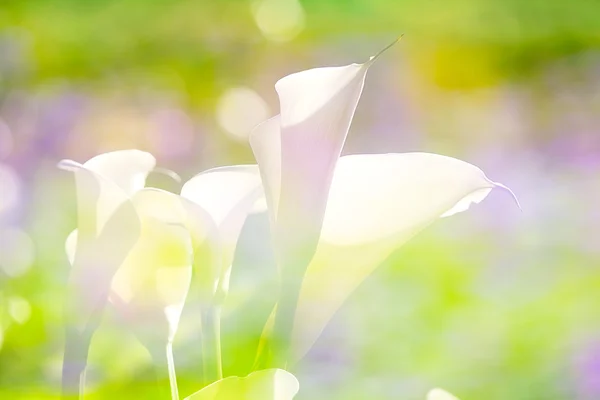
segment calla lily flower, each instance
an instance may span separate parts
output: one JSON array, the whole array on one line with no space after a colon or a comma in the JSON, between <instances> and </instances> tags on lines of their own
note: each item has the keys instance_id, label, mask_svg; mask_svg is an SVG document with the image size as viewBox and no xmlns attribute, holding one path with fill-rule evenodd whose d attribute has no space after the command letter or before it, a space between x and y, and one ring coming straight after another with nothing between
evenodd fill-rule
<instances>
[{"instance_id":1,"label":"calla lily flower","mask_svg":"<svg viewBox=\"0 0 600 400\"><path fill-rule=\"evenodd\" d=\"M109 299L139 339L148 349L157 365L161 365L165 357L171 384L172 398L179 399L177 388L172 349L172 345L192 278L192 268L197 258L204 262L205 276L216 271L208 261L214 253L215 245L212 241L216 231L211 217L198 206L174 194L157 189L145 188L135 193L131 199L140 222L141 229L139 238L112 279ZM77 232L73 232L67 240L67 252L73 261L73 249L76 248ZM212 273L213 281L217 279L218 274Z\"/></svg>"},{"instance_id":2,"label":"calla lily flower","mask_svg":"<svg viewBox=\"0 0 600 400\"><path fill-rule=\"evenodd\" d=\"M138 239L140 232L140 222L130 198L137 191L144 187L146 176L155 167L155 159L150 154L135 150L129 150L103 154L93 158L83 164L68 160L61 161L58 167L75 172L76 183L79 239L72 260L73 266L70 273L65 306L66 322L65 355L63 367L63 389L67 392L76 390L81 376L84 372L90 340L100 321L100 317L106 303L112 278Z\"/></svg>"},{"instance_id":3,"label":"calla lily flower","mask_svg":"<svg viewBox=\"0 0 600 400\"><path fill-rule=\"evenodd\" d=\"M202 311L202 324L203 360L205 364L204 378L206 384L222 378L222 371L220 337L220 325L221 309L229 289L229 281L234 251L244 222L250 212L256 208L260 198L264 198L259 171L256 165L242 165L216 168L200 173L183 185L181 196L197 205L209 213L215 223L218 234L220 250L220 258L218 267L219 273L215 282L210 291L210 299ZM207 279L207 283L213 282Z\"/></svg>"},{"instance_id":4,"label":"calla lily flower","mask_svg":"<svg viewBox=\"0 0 600 400\"><path fill-rule=\"evenodd\" d=\"M435 388L435 389L430 390L427 395L427 400L459 400L458 398L449 393L444 390L439 388Z\"/></svg>"},{"instance_id":5,"label":"calla lily flower","mask_svg":"<svg viewBox=\"0 0 600 400\"><path fill-rule=\"evenodd\" d=\"M426 153L356 155L341 157L334 175L317 250L308 267L302 283L295 319L293 337L293 359L297 360L304 355L316 340L330 319L356 287L395 250L423 229L439 218L450 216L468 209L471 204L479 203L495 188L500 188L512 194L509 189L488 179L480 169L468 163L449 157Z\"/></svg>"},{"instance_id":6,"label":"calla lily flower","mask_svg":"<svg viewBox=\"0 0 600 400\"><path fill-rule=\"evenodd\" d=\"M208 170L197 175L184 184L181 191L181 196L199 206L209 214L215 222L218 232L221 254L219 283L215 294L217 298L216 302L220 304L228 290L229 279L235 247L243 225L249 213L260 206L260 199L264 197L259 170L256 165L239 165L235 166L220 167Z\"/></svg>"},{"instance_id":7,"label":"calla lily flower","mask_svg":"<svg viewBox=\"0 0 600 400\"><path fill-rule=\"evenodd\" d=\"M282 349L287 347L292 326L292 320L300 288L299 283L317 247L333 174L361 94L368 69L377 56L373 56L367 63L338 67L316 68L289 75L279 80L275 86L280 102L280 114L257 126L250 135L250 143L259 166L271 219L276 256L280 268L281 294L274 322L274 339L280 342L276 353L285 353ZM285 360L286 355L282 354L278 358Z\"/></svg>"},{"instance_id":8,"label":"calla lily flower","mask_svg":"<svg viewBox=\"0 0 600 400\"><path fill-rule=\"evenodd\" d=\"M254 372L243 378L233 376L217 381L190 396L185 400L292 400L299 390L299 383L295 377L290 373L284 370L278 369L269 369Z\"/></svg>"},{"instance_id":9,"label":"calla lily flower","mask_svg":"<svg viewBox=\"0 0 600 400\"><path fill-rule=\"evenodd\" d=\"M135 186L126 181L120 186L101 170L97 172L88 168L88 164L98 164L96 158L83 165L70 161L62 161L59 166L76 171L80 214L79 229L70 234L65 245L77 279L72 285L77 294L67 305L78 304L78 296L89 295L82 284L90 280L92 293L100 311L108 297L156 359L162 359L162 353L153 352L155 342L167 344L167 363L172 364L171 347L191 281L193 269L202 302L207 305L203 314L203 323L215 325L203 330L202 338L206 353L213 351L217 365L216 379L220 378L220 354L218 338L218 313L211 319L205 317L215 301L217 293L221 298L228 287L229 268L235 243L245 217L262 191L257 168L235 167L209 170L194 177L184 185L181 196L157 189L143 188L144 180L138 180ZM112 171L120 179L119 171L136 170L128 164L132 155L149 154L135 151L107 153L97 157L104 161L104 169ZM88 226L94 227L102 215L116 225L103 240L88 240ZM170 368L172 383L173 397L177 397L174 369ZM112 211L121 203L128 207L120 214ZM98 201L94 196L103 185L107 187ZM109 265L102 257L106 254L112 254ZM121 234L131 238L127 241L122 240ZM103 276L100 281L93 278L99 274ZM119 187L128 187L129 191L122 191ZM126 211L128 219L121 216Z\"/></svg>"},{"instance_id":10,"label":"calla lily flower","mask_svg":"<svg viewBox=\"0 0 600 400\"><path fill-rule=\"evenodd\" d=\"M69 160L60 161L58 167L75 172L78 215L78 245L71 256L73 267L70 275L69 288L75 291L77 300L70 304L75 309L67 311L76 329L84 331L92 313L101 308L106 301L112 277L139 237L140 222L131 199L133 195L144 187L147 175L154 169L156 161L151 154L135 150L128 150L108 153L97 156L82 164Z\"/></svg>"},{"instance_id":11,"label":"calla lily flower","mask_svg":"<svg viewBox=\"0 0 600 400\"><path fill-rule=\"evenodd\" d=\"M281 295L272 321L275 349L265 351L282 353L274 365L284 367L289 358L285 351L292 345L293 361L301 357L314 342L331 316L359 283L396 248L437 218L466 210L471 203L483 200L493 187L506 188L487 179L481 170L467 163L448 157L425 153L340 156L363 86L367 71L376 56L364 64L312 69L283 77L275 86L280 99L281 114L256 127L249 139L260 169L272 226L275 250L281 277Z\"/></svg>"}]
</instances>

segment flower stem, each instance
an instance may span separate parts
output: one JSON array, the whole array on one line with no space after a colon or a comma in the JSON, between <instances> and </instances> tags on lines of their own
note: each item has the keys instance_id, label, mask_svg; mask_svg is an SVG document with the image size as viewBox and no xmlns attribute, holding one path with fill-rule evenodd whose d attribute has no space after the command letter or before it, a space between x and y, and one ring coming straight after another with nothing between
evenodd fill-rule
<instances>
[{"instance_id":1,"label":"flower stem","mask_svg":"<svg viewBox=\"0 0 600 400\"><path fill-rule=\"evenodd\" d=\"M223 378L222 365L220 330L221 307L217 304L208 308L202 315L203 319L202 329L203 335L202 340L203 362L204 376L205 384L209 384Z\"/></svg>"},{"instance_id":2,"label":"flower stem","mask_svg":"<svg viewBox=\"0 0 600 400\"><path fill-rule=\"evenodd\" d=\"M168 370L169 379L171 394L171 400L179 400L179 396L175 368L173 354L172 342L170 340L166 346L166 355Z\"/></svg>"},{"instance_id":3,"label":"flower stem","mask_svg":"<svg viewBox=\"0 0 600 400\"><path fill-rule=\"evenodd\" d=\"M267 343L265 354L266 360L263 361L264 367L269 368L278 368L287 369L289 361L292 341L292 336L296 311L300 293L303 271L302 273L291 270L295 273L285 275L281 281L279 300L278 299L275 315L273 329Z\"/></svg>"},{"instance_id":4,"label":"flower stem","mask_svg":"<svg viewBox=\"0 0 600 400\"><path fill-rule=\"evenodd\" d=\"M62 399L82 399L84 394L85 382L85 371L87 362L88 352L91 336L85 333L81 334L77 333L73 330L67 329L65 337L65 344L62 374Z\"/></svg>"},{"instance_id":5,"label":"flower stem","mask_svg":"<svg viewBox=\"0 0 600 400\"><path fill-rule=\"evenodd\" d=\"M84 368L80 375L79 382L79 389L78 393L79 399L83 399L84 397L85 389L86 377L86 373L87 369L85 368Z\"/></svg>"}]
</instances>

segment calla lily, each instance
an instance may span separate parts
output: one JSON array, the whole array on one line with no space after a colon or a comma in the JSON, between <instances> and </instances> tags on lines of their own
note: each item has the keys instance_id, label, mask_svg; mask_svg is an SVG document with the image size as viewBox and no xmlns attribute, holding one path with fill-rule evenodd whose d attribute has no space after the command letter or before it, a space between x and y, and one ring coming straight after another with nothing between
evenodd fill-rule
<instances>
[{"instance_id":1,"label":"calla lily","mask_svg":"<svg viewBox=\"0 0 600 400\"><path fill-rule=\"evenodd\" d=\"M166 343L168 364L172 367L171 347L190 284L193 269L201 301L206 306L202 312L203 326L202 341L206 360L211 356L218 365L213 369L216 380L220 378L220 359L218 323L219 315L211 312L227 290L232 253L244 220L262 191L257 167L232 167L209 170L197 175L184 185L181 196L157 189L143 188L143 181L125 193L114 188L116 184L108 178L85 167L71 161L62 161L59 166L75 170L78 178L78 196L85 199L92 196L94 187L103 184L113 190L106 190L102 199L114 209L120 200L127 205L128 218L120 222L106 239L105 246L99 247L99 241L93 241L86 246L86 221L94 219L96 215L108 215L116 219L102 202L84 201L85 213L80 212L80 226L66 241L67 253L76 273L80 248L89 248L93 254L119 249L118 257L109 265L89 257L82 263L81 279L100 273L106 278L96 283L94 289L101 293L103 302L108 297L156 359L162 359L162 352L155 353L153 343ZM140 154L132 150L116 160L113 153L100 156L117 176L119 169L131 168L123 158L130 154ZM170 368L173 396L177 397L174 369ZM132 236L132 240L118 244L120 232ZM81 174L85 179L85 186L79 185Z\"/></svg>"},{"instance_id":2,"label":"calla lily","mask_svg":"<svg viewBox=\"0 0 600 400\"><path fill-rule=\"evenodd\" d=\"M299 282L317 247L333 174L362 91L368 68L382 51L364 64L355 64L339 67L316 68L289 75L279 80L275 86L280 102L280 114L256 127L250 135L250 142L259 166L272 222L276 253L280 270L282 289L274 324L275 337L283 342L279 346L285 348L291 331L292 321L299 290Z\"/></svg>"},{"instance_id":3,"label":"calla lily","mask_svg":"<svg viewBox=\"0 0 600 400\"><path fill-rule=\"evenodd\" d=\"M439 388L435 388L435 389L430 390L427 395L427 400L459 400L458 398L449 393L444 390Z\"/></svg>"},{"instance_id":4,"label":"calla lily","mask_svg":"<svg viewBox=\"0 0 600 400\"><path fill-rule=\"evenodd\" d=\"M334 175L317 250L304 276L295 319L293 337L293 357L295 361L307 352L335 312L358 285L396 249L438 218L450 216L468 209L471 204L481 202L494 187L510 191L504 186L488 179L480 169L468 163L449 157L426 153L356 155L341 157Z\"/></svg>"},{"instance_id":5,"label":"calla lily","mask_svg":"<svg viewBox=\"0 0 600 400\"><path fill-rule=\"evenodd\" d=\"M65 355L63 369L63 389L67 392L75 390L85 367L90 340L100 321L100 317L106 303L112 278L138 239L140 230L140 223L130 197L144 186L147 175L155 167L155 159L150 154L135 150L108 153L92 158L83 165L69 160L62 160L58 167L75 172L77 199L79 240L73 256L73 265L69 278L65 311L67 322L65 344Z\"/></svg>"},{"instance_id":6,"label":"calla lily","mask_svg":"<svg viewBox=\"0 0 600 400\"><path fill-rule=\"evenodd\" d=\"M296 378L290 373L284 370L278 369L270 369L253 372L245 378L233 377L229 377L215 382L190 396L185 400L292 400L299 390L299 384Z\"/></svg>"},{"instance_id":7,"label":"calla lily","mask_svg":"<svg viewBox=\"0 0 600 400\"><path fill-rule=\"evenodd\" d=\"M274 312L272 339L275 349L266 348L266 353L280 352L275 366L285 366L289 356L286 351L292 345L294 361L301 357L314 341L332 315L358 284L398 246L439 217L466 210L472 202L479 202L495 187L506 188L489 180L477 167L455 159L426 153L373 155L339 157L362 90L367 70L376 57L372 57L367 63L329 68L318 68L293 74L278 81L275 86L280 100L281 114L257 126L250 136L250 142L259 166L272 222L275 250L281 275L281 296Z\"/></svg>"},{"instance_id":8,"label":"calla lily","mask_svg":"<svg viewBox=\"0 0 600 400\"><path fill-rule=\"evenodd\" d=\"M216 230L212 218L198 206L174 194L157 189L147 188L136 192L131 199L140 222L141 228L140 237L116 273L111 284L110 300L121 314L140 340L150 351L157 365L161 365L165 354L171 384L172 398L179 398L177 388L172 351L172 344L190 285L192 277L192 266L200 260L203 264L200 269L209 280L216 281L218 274L210 259L215 253L216 246L213 242ZM71 253L77 234L73 233L67 240L67 252ZM166 353L162 352L165 345Z\"/></svg>"},{"instance_id":9,"label":"calla lily","mask_svg":"<svg viewBox=\"0 0 600 400\"><path fill-rule=\"evenodd\" d=\"M196 204L209 213L214 220L218 233L220 249L219 274L212 289L210 302L201 310L203 331L203 358L205 365L205 380L207 384L222 377L221 351L220 340L220 322L221 308L229 288L229 280L234 251L244 222L250 212L254 209L259 198L265 198L257 165L241 165L237 166L221 167L202 172L191 179L183 186L181 193L182 197Z\"/></svg>"},{"instance_id":10,"label":"calla lily","mask_svg":"<svg viewBox=\"0 0 600 400\"><path fill-rule=\"evenodd\" d=\"M112 277L139 237L139 220L130 197L144 187L147 175L155 167L155 159L151 154L135 150L127 150L102 154L91 159L82 165L70 160L64 160L59 163L59 168L74 171L76 180L78 219L78 245L74 250L72 268L70 276L69 288L77 291L77 301L70 305L76 308L69 314L77 330L84 331L92 313L103 306L106 300Z\"/></svg>"},{"instance_id":11,"label":"calla lily","mask_svg":"<svg viewBox=\"0 0 600 400\"><path fill-rule=\"evenodd\" d=\"M225 294L227 293L232 260L238 238L244 222L251 211L255 209L260 198L264 196L259 171L257 165L240 165L234 166L220 167L208 170L197 175L184 184L181 191L181 196L199 206L209 214L214 221L218 231L222 257L220 262L221 268L216 295L218 298L217 303L221 303Z\"/></svg>"}]
</instances>

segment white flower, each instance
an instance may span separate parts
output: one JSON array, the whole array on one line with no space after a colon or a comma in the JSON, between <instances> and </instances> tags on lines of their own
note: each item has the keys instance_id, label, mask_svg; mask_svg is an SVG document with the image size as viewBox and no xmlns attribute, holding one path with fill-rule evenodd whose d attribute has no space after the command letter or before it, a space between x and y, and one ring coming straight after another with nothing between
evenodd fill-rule
<instances>
[{"instance_id":1,"label":"white flower","mask_svg":"<svg viewBox=\"0 0 600 400\"><path fill-rule=\"evenodd\" d=\"M312 69L284 77L275 85L280 101L281 114L256 127L249 139L260 169L273 229L275 251L280 269L282 290L273 323L275 340L285 349L292 335L293 359L301 357L314 342L332 315L355 288L395 249L436 219L469 209L470 204L482 201L493 188L505 186L490 181L478 167L450 157L423 153L358 155L339 157L360 97L367 71L376 56L364 64ZM280 362L284 367L286 355Z\"/></svg>"},{"instance_id":2,"label":"white flower","mask_svg":"<svg viewBox=\"0 0 600 400\"><path fill-rule=\"evenodd\" d=\"M135 150L101 154L82 165L70 160L61 161L59 167L75 171L78 202L78 228L67 239L66 248L72 267L68 288L65 369L69 370L69 364L76 360L73 374L64 374L72 381L83 370L90 339L99 322L105 304L108 298L127 323L156 358L163 359L162 353L156 353L156 344L167 345L168 356L193 276L204 308L198 316L218 324L219 314L212 311L226 293L233 250L244 220L262 191L256 167L215 168L197 175L184 185L181 196L158 189L144 188L146 175L154 168L155 160L150 154ZM213 333L204 332L198 336L214 342ZM220 354L217 347L214 357L220 361Z\"/></svg>"}]
</instances>

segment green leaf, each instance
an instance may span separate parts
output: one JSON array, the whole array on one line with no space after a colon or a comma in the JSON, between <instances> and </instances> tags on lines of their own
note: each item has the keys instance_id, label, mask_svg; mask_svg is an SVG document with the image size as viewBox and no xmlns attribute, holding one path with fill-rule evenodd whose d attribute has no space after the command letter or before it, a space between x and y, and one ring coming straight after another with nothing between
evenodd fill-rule
<instances>
[{"instance_id":1,"label":"green leaf","mask_svg":"<svg viewBox=\"0 0 600 400\"><path fill-rule=\"evenodd\" d=\"M297 393L299 389L299 381L290 373L281 369L270 369L253 372L245 378L233 377L228 377L218 381L208 386L186 398L186 400L291 400Z\"/></svg>"}]
</instances>

